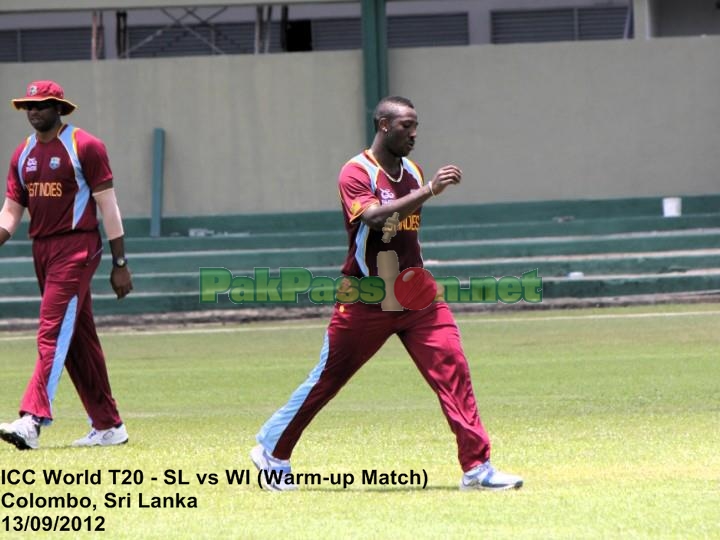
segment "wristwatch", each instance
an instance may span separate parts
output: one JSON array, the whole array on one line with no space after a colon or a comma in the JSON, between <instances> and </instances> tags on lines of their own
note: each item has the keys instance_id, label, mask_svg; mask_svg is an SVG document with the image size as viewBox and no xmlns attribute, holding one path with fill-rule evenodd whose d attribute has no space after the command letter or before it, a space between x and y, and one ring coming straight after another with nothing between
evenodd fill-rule
<instances>
[{"instance_id":1,"label":"wristwatch","mask_svg":"<svg viewBox=\"0 0 720 540\"><path fill-rule=\"evenodd\" d=\"M116 268L122 268L126 267L127 263L127 259L123 256L117 258L113 258L112 265Z\"/></svg>"}]
</instances>

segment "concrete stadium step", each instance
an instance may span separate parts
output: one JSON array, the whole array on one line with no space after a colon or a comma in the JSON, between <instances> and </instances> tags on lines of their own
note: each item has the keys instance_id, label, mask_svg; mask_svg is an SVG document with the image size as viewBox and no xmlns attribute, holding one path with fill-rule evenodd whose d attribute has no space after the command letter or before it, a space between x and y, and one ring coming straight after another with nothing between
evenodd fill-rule
<instances>
[{"instance_id":1,"label":"concrete stadium step","mask_svg":"<svg viewBox=\"0 0 720 540\"><path fill-rule=\"evenodd\" d=\"M690 231L672 231L633 233L613 235L526 238L495 240L466 240L423 243L423 255L426 260L458 260L495 258L532 257L559 255L626 253L642 253L650 251L674 251L692 249L720 249L720 229L694 229ZM340 266L343 262L347 248L343 245L302 248L205 250L149 253L136 253L129 256L132 271L138 273L169 272L187 272L202 267L248 268L261 267L277 268L281 267ZM22 277L32 273L32 262L30 256L0 258L1 269L3 277ZM103 269L109 269L109 258L106 254L103 261Z\"/></svg>"},{"instance_id":2,"label":"concrete stadium step","mask_svg":"<svg viewBox=\"0 0 720 540\"><path fill-rule=\"evenodd\" d=\"M708 250L657 252L650 252L630 254L626 253L614 253L591 255L546 256L497 259L468 259L456 261L425 259L425 267L436 276L518 276L528 271L536 269L541 277L562 277L572 273L581 273L587 275L654 274L678 273L707 268L720 268L720 249Z\"/></svg>"},{"instance_id":3,"label":"concrete stadium step","mask_svg":"<svg viewBox=\"0 0 720 540\"><path fill-rule=\"evenodd\" d=\"M505 223L552 220L557 218L564 219L606 219L644 216L651 217L663 215L662 197L643 197L637 198L543 201L498 203L479 205L461 205L445 206L430 204L424 208L424 214L431 222L460 224L483 223ZM164 235L178 234L186 236L191 228L204 228L218 232L280 232L307 231L342 230L342 223L337 209L318 212L229 216L168 217L163 219L162 228ZM682 216L717 213L720 206L720 195L682 195ZM149 231L149 218L134 218L127 220L128 236L147 236Z\"/></svg>"},{"instance_id":4,"label":"concrete stadium step","mask_svg":"<svg viewBox=\"0 0 720 540\"><path fill-rule=\"evenodd\" d=\"M498 223L449 223L425 218L422 230L422 241L476 240L549 237L605 235L659 231L687 231L717 228L720 221L720 214L703 214L669 219L658 217L609 218L561 222L543 221L526 221L508 224ZM193 237L143 238L127 238L130 252L217 249L250 249L323 246L346 243L347 237L343 227L334 230L310 231L299 229L284 232L242 233L197 238Z\"/></svg>"},{"instance_id":5,"label":"concrete stadium step","mask_svg":"<svg viewBox=\"0 0 720 540\"><path fill-rule=\"evenodd\" d=\"M543 278L543 299L585 298L642 295L662 293L720 291L720 269L702 269L685 273L653 274L637 274L598 276L586 276L580 279L564 278ZM200 303L197 290L193 292L146 292L134 291L132 295L120 301L115 298L113 294L103 293L93 295L94 300L93 304L95 313L102 315L124 315L206 310L275 307L279 304L234 304L225 296L221 296L218 303ZM0 297L0 319L15 318L34 318L38 316L39 298L35 295L28 297ZM300 295L298 304L281 304L285 307L291 308L312 305L306 295ZM461 282L463 287L467 288L469 284Z\"/></svg>"},{"instance_id":6,"label":"concrete stadium step","mask_svg":"<svg viewBox=\"0 0 720 540\"><path fill-rule=\"evenodd\" d=\"M453 276L460 278L515 275L536 269L543 280L545 298L586 298L720 290L720 195L683 197L683 216L662 218L662 197L614 200L550 201L445 207L430 205L424 210L422 237L425 265L436 277ZM95 311L100 314L131 314L212 309L237 307L226 299L218 304L199 304L199 267L225 267L236 276L252 276L254 268L269 268L272 276L282 267L306 267L316 276L337 276L347 250L347 241L338 210L297 214L277 214L167 218L163 220L164 238L148 238L149 219L129 219L126 225L126 245L135 279L135 290L130 297L118 303L109 285L110 260L108 249L93 283ZM30 242L21 240L22 230L0 250L0 319L37 316L39 293L35 282ZM305 295L299 305L310 305Z\"/></svg>"},{"instance_id":7,"label":"concrete stadium step","mask_svg":"<svg viewBox=\"0 0 720 540\"><path fill-rule=\"evenodd\" d=\"M426 218L422 230L422 242L431 242L578 236L627 234L657 231L690 231L716 228L720 222L720 214L706 214L674 218L650 217L618 218L569 221L565 222L531 221L510 224L484 223L446 224ZM285 232L241 233L201 237L178 236L157 238L141 237L126 237L126 247L128 254L210 250L263 249L344 245L348 241L342 226L333 230L319 231L298 230ZM5 245L2 253L4 257L27 256L31 254L31 242L16 237Z\"/></svg>"},{"instance_id":8,"label":"concrete stadium step","mask_svg":"<svg viewBox=\"0 0 720 540\"><path fill-rule=\"evenodd\" d=\"M615 253L596 255L582 255L463 260L449 261L426 259L426 268L436 276L456 276L460 278L490 276L500 277L509 275L516 276L536 268L542 277L561 277L573 272L580 272L586 275L604 274L609 275L634 273L657 274L686 271L705 268L720 268L720 249L691 251L651 252L633 254ZM133 280L136 291L155 292L182 292L197 291L199 287L199 268L187 268L186 271L146 273L134 273ZM22 277L0 278L0 296L30 296L39 292L36 280L31 274ZM107 260L93 279L93 291L111 293L108 278L110 269ZM305 266L313 275L338 277L340 265ZM229 269L234 276L254 276L254 268ZM278 275L279 267L269 269L272 276Z\"/></svg>"},{"instance_id":9,"label":"concrete stadium step","mask_svg":"<svg viewBox=\"0 0 720 540\"><path fill-rule=\"evenodd\" d=\"M720 269L700 269L679 273L670 273L662 275L602 275L586 276L582 278L550 278L542 282L548 298L624 296L629 295L642 295L681 292L720 292Z\"/></svg>"}]
</instances>

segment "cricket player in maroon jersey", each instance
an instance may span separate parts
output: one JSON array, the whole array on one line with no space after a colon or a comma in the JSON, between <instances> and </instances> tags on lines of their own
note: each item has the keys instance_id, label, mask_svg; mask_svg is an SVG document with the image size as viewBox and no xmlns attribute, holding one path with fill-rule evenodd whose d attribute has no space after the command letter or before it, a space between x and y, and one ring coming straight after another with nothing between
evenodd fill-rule
<instances>
[{"instance_id":1,"label":"cricket player in maroon jersey","mask_svg":"<svg viewBox=\"0 0 720 540\"><path fill-rule=\"evenodd\" d=\"M111 392L104 355L95 329L90 288L91 280L101 260L102 242L98 229L97 208L101 211L106 234L109 239L113 260L110 282L118 298L124 298L132 289L132 281L124 251L124 232L113 186L113 177L104 143L86 131L62 122L60 117L70 114L77 106L65 99L62 87L53 81L37 81L28 85L25 97L11 100L16 109L27 111L27 117L35 132L19 145L12 156L8 174L5 200L0 213L0 246L6 242L16 230L26 207L30 213L29 227L35 270L41 293L40 318L37 340L38 355L35 369L19 406L20 419L0 425L0 438L22 449L37 449L41 426L49 425L53 418L52 404L62 371L66 368L90 419L92 427L88 435L74 442L74 446L110 446L127 442L128 435Z\"/></svg>"},{"instance_id":2,"label":"cricket player in maroon jersey","mask_svg":"<svg viewBox=\"0 0 720 540\"><path fill-rule=\"evenodd\" d=\"M258 469L274 472L265 476L264 488L279 491L295 489L289 459L304 430L314 417L393 334L398 335L420 372L438 397L443 412L457 440L459 462L464 473L460 485L461 489L503 490L522 487L522 478L495 470L490 463L490 440L479 416L467 362L462 349L460 335L453 316L444 301L436 301L425 309L414 311L382 311L380 304L336 304L324 340L318 364L290 398L262 427L257 436L258 445L251 450L251 458ZM424 183L422 171L406 157L414 147L418 123L415 107L407 98L389 97L380 101L374 112L376 133L371 147L346 163L339 174L339 190L349 242L349 251L342 271L344 275L359 278L378 275L377 256L379 252L391 250L397 252L400 272L406 268L423 266L418 234L423 203L461 181L462 171L452 164L440 168L430 183ZM396 212L400 214L395 236L387 244L381 240L387 221Z\"/></svg>"}]
</instances>

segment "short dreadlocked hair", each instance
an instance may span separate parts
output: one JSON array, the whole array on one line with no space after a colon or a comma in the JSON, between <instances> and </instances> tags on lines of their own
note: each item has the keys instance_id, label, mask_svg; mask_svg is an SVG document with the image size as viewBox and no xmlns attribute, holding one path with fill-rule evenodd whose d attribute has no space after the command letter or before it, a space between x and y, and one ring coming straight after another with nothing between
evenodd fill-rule
<instances>
[{"instance_id":1,"label":"short dreadlocked hair","mask_svg":"<svg viewBox=\"0 0 720 540\"><path fill-rule=\"evenodd\" d=\"M400 96L389 96L380 100L380 101L375 108L373 115L374 130L378 132L379 126L379 122L381 118L387 118L391 120L397 116L397 105L409 107L415 109L414 104L407 98Z\"/></svg>"}]
</instances>

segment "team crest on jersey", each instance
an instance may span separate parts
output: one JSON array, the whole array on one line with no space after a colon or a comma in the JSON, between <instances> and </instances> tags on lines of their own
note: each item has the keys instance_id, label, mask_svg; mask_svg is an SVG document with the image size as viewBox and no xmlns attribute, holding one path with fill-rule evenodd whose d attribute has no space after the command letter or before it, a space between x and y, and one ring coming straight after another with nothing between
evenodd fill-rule
<instances>
[{"instance_id":1,"label":"team crest on jersey","mask_svg":"<svg viewBox=\"0 0 720 540\"><path fill-rule=\"evenodd\" d=\"M355 199L351 204L350 213L353 215L357 214L360 210L362 206L359 200Z\"/></svg>"},{"instance_id":2,"label":"team crest on jersey","mask_svg":"<svg viewBox=\"0 0 720 540\"><path fill-rule=\"evenodd\" d=\"M33 157L28 159L26 163L25 170L27 172L33 172L37 170L37 162L36 158Z\"/></svg>"},{"instance_id":3,"label":"team crest on jersey","mask_svg":"<svg viewBox=\"0 0 720 540\"><path fill-rule=\"evenodd\" d=\"M381 203L383 205L390 204L395 198L395 194L392 190L388 189L381 188L379 189L380 193Z\"/></svg>"},{"instance_id":4,"label":"team crest on jersey","mask_svg":"<svg viewBox=\"0 0 720 540\"><path fill-rule=\"evenodd\" d=\"M50 160L49 165L51 169L56 169L60 167L60 157L51 157Z\"/></svg>"}]
</instances>

